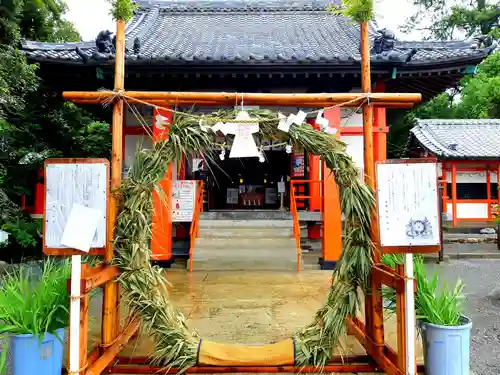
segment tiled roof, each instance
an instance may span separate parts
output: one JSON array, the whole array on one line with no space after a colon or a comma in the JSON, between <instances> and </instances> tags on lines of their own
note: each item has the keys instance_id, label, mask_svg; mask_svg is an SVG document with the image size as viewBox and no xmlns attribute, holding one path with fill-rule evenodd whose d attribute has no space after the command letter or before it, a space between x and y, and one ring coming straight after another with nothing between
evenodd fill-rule
<instances>
[{"instance_id":1,"label":"tiled roof","mask_svg":"<svg viewBox=\"0 0 500 375\"><path fill-rule=\"evenodd\" d=\"M191 63L291 63L301 64L308 63L354 65L360 61L359 42L359 27L344 17L331 15L326 9L334 0L141 0L139 9L126 30L128 63L150 63L162 64ZM416 65L469 60L481 61L490 51L476 48L469 42L396 42L390 56L372 55L373 63L394 63L398 56L418 48L408 65ZM35 60L83 61L75 51L76 45L90 58L96 51L94 42L56 44L33 42L24 42L23 47L29 57ZM136 39L140 42L140 53L134 53L133 46ZM377 23L372 23L370 29L372 39L376 34Z\"/></svg>"},{"instance_id":2,"label":"tiled roof","mask_svg":"<svg viewBox=\"0 0 500 375\"><path fill-rule=\"evenodd\" d=\"M438 157L445 159L500 159L500 119L487 119L485 120L417 120L415 127L411 129L411 132L421 145L427 150Z\"/></svg>"}]
</instances>

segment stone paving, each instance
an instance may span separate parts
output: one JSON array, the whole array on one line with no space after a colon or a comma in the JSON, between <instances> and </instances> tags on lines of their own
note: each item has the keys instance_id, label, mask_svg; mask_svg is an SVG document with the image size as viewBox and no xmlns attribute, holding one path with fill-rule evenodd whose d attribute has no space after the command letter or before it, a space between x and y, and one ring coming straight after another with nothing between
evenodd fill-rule
<instances>
[{"instance_id":1,"label":"stone paving","mask_svg":"<svg viewBox=\"0 0 500 375\"><path fill-rule=\"evenodd\" d=\"M189 327L195 329L201 337L223 343L246 344L250 345L271 343L287 338L297 330L310 322L315 312L322 304L327 294L331 272L307 270L299 274L291 272L195 272L191 275L184 270L168 270L168 278L171 283L170 297L175 306L184 313ZM152 351L152 341L147 337L143 337L125 347L123 355L149 355ZM102 299L98 296L92 303L90 311L96 318L91 326L91 340L96 341L99 337L100 304ZM397 348L395 319L387 319L386 324L387 341L390 345ZM341 354L365 354L364 349L350 336L344 344L347 351ZM422 360L421 349L418 358Z\"/></svg>"}]
</instances>

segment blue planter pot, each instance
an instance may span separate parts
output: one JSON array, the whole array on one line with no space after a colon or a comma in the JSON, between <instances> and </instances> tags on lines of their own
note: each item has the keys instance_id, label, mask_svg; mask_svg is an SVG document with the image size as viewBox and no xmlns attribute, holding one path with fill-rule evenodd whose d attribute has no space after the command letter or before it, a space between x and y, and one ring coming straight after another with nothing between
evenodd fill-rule
<instances>
[{"instance_id":1,"label":"blue planter pot","mask_svg":"<svg viewBox=\"0 0 500 375\"><path fill-rule=\"evenodd\" d=\"M62 369L63 353L64 329L60 329L53 333L46 333L41 343L38 337L29 334L10 337L11 365L11 375L27 375L31 374L44 375L60 375Z\"/></svg>"},{"instance_id":2,"label":"blue planter pot","mask_svg":"<svg viewBox=\"0 0 500 375\"><path fill-rule=\"evenodd\" d=\"M470 319L462 316L461 325L457 326L444 326L428 323L418 323L421 330L424 353L424 362L427 375L469 375L470 343L470 331L472 327L472 323Z\"/></svg>"}]
</instances>

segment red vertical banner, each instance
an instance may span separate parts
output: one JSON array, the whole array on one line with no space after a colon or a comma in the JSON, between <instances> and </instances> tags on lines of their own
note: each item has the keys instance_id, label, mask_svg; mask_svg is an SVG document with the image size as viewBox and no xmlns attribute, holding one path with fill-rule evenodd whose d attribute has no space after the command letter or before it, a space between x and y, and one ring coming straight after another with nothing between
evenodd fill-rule
<instances>
[{"instance_id":1,"label":"red vertical banner","mask_svg":"<svg viewBox=\"0 0 500 375\"><path fill-rule=\"evenodd\" d=\"M165 262L170 262L172 258L172 229L171 206L173 168L171 164L165 167L165 177L160 181L161 193L153 192L152 238L151 244L153 260ZM155 108L153 112L153 143L167 139L173 117L170 111L160 108Z\"/></svg>"}]
</instances>

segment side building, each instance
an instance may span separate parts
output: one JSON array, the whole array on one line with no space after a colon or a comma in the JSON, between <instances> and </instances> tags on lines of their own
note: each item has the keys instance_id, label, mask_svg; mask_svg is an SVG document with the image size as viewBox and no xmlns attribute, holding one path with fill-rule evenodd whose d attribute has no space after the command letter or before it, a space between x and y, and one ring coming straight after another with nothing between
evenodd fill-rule
<instances>
[{"instance_id":1,"label":"side building","mask_svg":"<svg viewBox=\"0 0 500 375\"><path fill-rule=\"evenodd\" d=\"M442 185L442 203L443 211L455 227L461 223L487 222L494 220L494 207L500 203L498 189L498 179L500 168L500 119L472 120L434 120L417 120L416 126L411 129L409 148L411 156L422 157L430 156L435 157L439 160Z\"/></svg>"}]
</instances>

